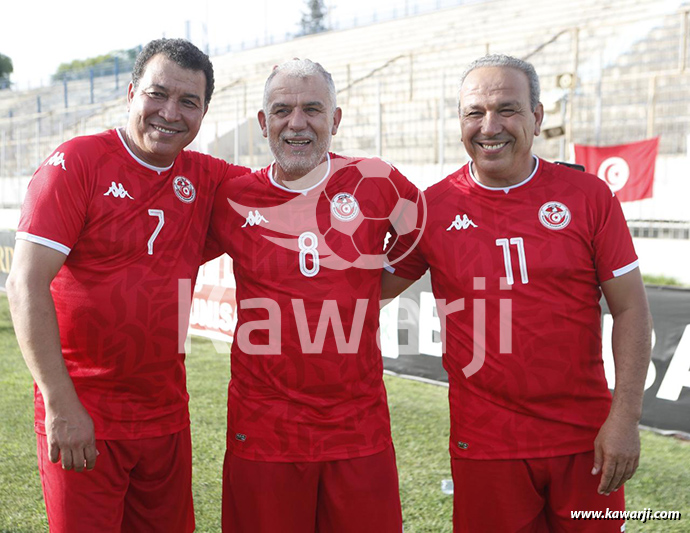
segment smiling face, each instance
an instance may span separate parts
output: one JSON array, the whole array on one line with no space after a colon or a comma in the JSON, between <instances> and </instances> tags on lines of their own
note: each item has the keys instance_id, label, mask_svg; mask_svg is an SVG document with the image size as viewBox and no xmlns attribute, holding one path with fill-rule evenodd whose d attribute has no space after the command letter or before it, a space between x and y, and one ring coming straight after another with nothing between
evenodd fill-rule
<instances>
[{"instance_id":1,"label":"smiling face","mask_svg":"<svg viewBox=\"0 0 690 533\"><path fill-rule=\"evenodd\" d=\"M527 76L518 69L506 67L481 67L470 72L465 79L460 91L460 119L463 144L473 163L474 175L485 185L498 187L517 184L527 178L533 170L534 162L531 152L534 137L539 135L543 114L543 107L539 103L533 112L530 107L530 90Z\"/></svg>"},{"instance_id":2,"label":"smiling face","mask_svg":"<svg viewBox=\"0 0 690 533\"><path fill-rule=\"evenodd\" d=\"M302 77L279 73L271 80L267 101L266 109L259 111L258 117L264 137L268 138L270 148L277 162L276 179L284 181L291 181L303 177L325 160L332 136L336 134L342 115L340 108L333 109L326 82L321 75Z\"/></svg>"},{"instance_id":3,"label":"smiling face","mask_svg":"<svg viewBox=\"0 0 690 533\"><path fill-rule=\"evenodd\" d=\"M136 88L130 83L127 96L129 116L125 137L129 147L135 155L153 166L164 167L171 165L179 153L196 137L207 109L204 99L206 80L203 72L183 68L162 54L157 54L147 62L145 71Z\"/></svg>"}]
</instances>

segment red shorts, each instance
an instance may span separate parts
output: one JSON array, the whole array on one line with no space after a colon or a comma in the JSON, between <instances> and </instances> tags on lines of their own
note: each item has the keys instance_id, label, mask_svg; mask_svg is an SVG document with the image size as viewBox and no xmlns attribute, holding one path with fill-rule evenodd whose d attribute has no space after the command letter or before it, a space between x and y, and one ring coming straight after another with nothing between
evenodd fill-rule
<instances>
[{"instance_id":1,"label":"red shorts","mask_svg":"<svg viewBox=\"0 0 690 533\"><path fill-rule=\"evenodd\" d=\"M286 463L253 461L240 458L226 451L223 474L222 528L224 533L312 533L318 532L339 533L400 533L402 529L402 517L394 450L392 446L382 452L366 457L334 461Z\"/></svg>"},{"instance_id":2,"label":"red shorts","mask_svg":"<svg viewBox=\"0 0 690 533\"><path fill-rule=\"evenodd\" d=\"M599 533L621 533L624 519L608 520L574 520L570 511L624 511L625 505L623 489L606 496L596 492L602 475L591 475L594 459L594 452L580 454L547 458L516 460L484 460L452 459L451 463L454 486L454 500L453 523L455 533L490 531L505 533L557 533L576 532Z\"/></svg>"},{"instance_id":3,"label":"red shorts","mask_svg":"<svg viewBox=\"0 0 690 533\"><path fill-rule=\"evenodd\" d=\"M96 440L96 447L99 453L94 470L79 472L63 470L60 463L50 463L48 456L46 435L37 435L38 466L42 482L47 514L51 533L107 533L136 532L185 533L193 531L195 526L191 487L191 441L189 427L181 432L161 437L132 440Z\"/></svg>"}]
</instances>

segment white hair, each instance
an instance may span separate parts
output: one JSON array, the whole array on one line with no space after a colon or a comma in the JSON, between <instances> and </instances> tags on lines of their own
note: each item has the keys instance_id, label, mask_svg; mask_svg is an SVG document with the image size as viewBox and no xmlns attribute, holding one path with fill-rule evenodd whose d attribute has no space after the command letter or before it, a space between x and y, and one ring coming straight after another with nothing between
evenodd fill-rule
<instances>
[{"instance_id":1,"label":"white hair","mask_svg":"<svg viewBox=\"0 0 690 533\"><path fill-rule=\"evenodd\" d=\"M267 79L265 84L263 100L263 107L264 111L268 111L268 102L271 82L278 73L283 73L289 77L305 78L318 75L322 76L327 85L328 95L332 110L335 111L336 107L336 92L334 82L330 73L323 68L320 64L307 59L293 59L275 67Z\"/></svg>"}]
</instances>

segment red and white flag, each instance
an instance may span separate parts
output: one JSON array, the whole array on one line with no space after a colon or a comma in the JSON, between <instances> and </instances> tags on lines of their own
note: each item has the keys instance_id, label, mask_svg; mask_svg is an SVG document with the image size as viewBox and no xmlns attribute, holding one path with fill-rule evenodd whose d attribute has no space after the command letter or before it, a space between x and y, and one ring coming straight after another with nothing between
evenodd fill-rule
<instances>
[{"instance_id":1,"label":"red and white flag","mask_svg":"<svg viewBox=\"0 0 690 533\"><path fill-rule=\"evenodd\" d=\"M595 174L607 183L620 202L633 201L652 197L655 163L658 152L659 137L634 143L612 146L600 147L580 145L574 145L576 163L585 166L586 171Z\"/></svg>"}]
</instances>

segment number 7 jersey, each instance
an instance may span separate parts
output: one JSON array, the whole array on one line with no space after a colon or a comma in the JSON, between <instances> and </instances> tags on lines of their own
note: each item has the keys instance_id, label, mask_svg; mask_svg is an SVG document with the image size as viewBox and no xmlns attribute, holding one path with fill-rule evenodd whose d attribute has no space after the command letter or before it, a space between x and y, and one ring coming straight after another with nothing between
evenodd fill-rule
<instances>
[{"instance_id":1,"label":"number 7 jersey","mask_svg":"<svg viewBox=\"0 0 690 533\"><path fill-rule=\"evenodd\" d=\"M637 256L619 203L604 182L597 177L535 158L535 172L520 184L505 188L487 188L475 180L468 164L424 192L430 217L418 245L394 267L394 275L416 280L429 268L439 316L445 323L446 342L443 359L450 383L451 455L472 459L509 459L567 455L591 450L597 433L609 412L611 398L603 370L601 340L600 284L637 267ZM409 249L410 234L392 254Z\"/></svg>"},{"instance_id":2,"label":"number 7 jersey","mask_svg":"<svg viewBox=\"0 0 690 533\"><path fill-rule=\"evenodd\" d=\"M94 421L96 439L127 439L159 436L177 432L189 425L183 347L189 316L180 314L179 304L188 300L202 259L214 196L220 183L250 171L193 151L182 151L169 168L152 167L133 155L116 129L96 135L79 137L62 144L38 169L30 181L16 237L51 248L68 256L51 285L58 321L63 358L80 399ZM36 432L45 433L43 397L35 390ZM180 280L189 292L180 293Z\"/></svg>"},{"instance_id":3,"label":"number 7 jersey","mask_svg":"<svg viewBox=\"0 0 690 533\"><path fill-rule=\"evenodd\" d=\"M232 258L235 277L238 321L232 349L228 405L228 448L239 457L255 460L284 462L337 460L370 455L386 449L391 443L389 415L382 376L383 366L377 341L381 272L384 264L383 245L391 225L406 232L400 212L416 213L420 192L391 166L379 160L345 158L329 154L325 163L314 171L324 173L323 179L311 188L300 192L284 188L273 180L271 166L228 183L219 190L212 219L212 235Z\"/></svg>"}]
</instances>

